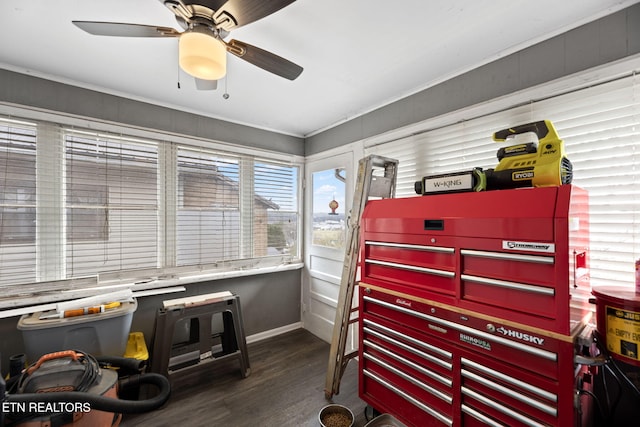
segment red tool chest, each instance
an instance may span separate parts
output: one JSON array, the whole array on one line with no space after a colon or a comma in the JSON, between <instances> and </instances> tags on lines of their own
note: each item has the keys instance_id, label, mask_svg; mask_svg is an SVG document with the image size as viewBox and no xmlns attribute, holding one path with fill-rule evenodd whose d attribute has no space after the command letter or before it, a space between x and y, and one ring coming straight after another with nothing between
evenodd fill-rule
<instances>
[{"instance_id":1,"label":"red tool chest","mask_svg":"<svg viewBox=\"0 0 640 427\"><path fill-rule=\"evenodd\" d=\"M361 221L362 233L360 304L360 396L378 411L390 413L410 426L468 426L481 425L504 426L579 426L582 420L576 407L576 381L580 381L585 368L574 364L576 338L590 318L588 260L588 197L585 191L575 186L565 186L452 194L372 201L367 204Z\"/></svg>"}]
</instances>

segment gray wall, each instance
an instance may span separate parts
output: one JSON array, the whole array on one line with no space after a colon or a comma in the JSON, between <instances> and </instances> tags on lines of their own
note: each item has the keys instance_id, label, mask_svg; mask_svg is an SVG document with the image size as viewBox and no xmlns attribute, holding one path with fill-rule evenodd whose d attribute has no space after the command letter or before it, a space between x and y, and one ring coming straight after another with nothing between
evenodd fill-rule
<instances>
[{"instance_id":1,"label":"gray wall","mask_svg":"<svg viewBox=\"0 0 640 427\"><path fill-rule=\"evenodd\" d=\"M230 291L237 294L240 298L245 334L251 335L300 322L301 287L300 282L300 270L288 271L212 281L187 285L187 292L146 297L138 299L139 304L132 322L132 331L142 331L146 338L152 336L157 308L161 307L164 300L223 291Z\"/></svg>"},{"instance_id":2,"label":"gray wall","mask_svg":"<svg viewBox=\"0 0 640 427\"><path fill-rule=\"evenodd\" d=\"M304 155L304 140L300 138L232 123L221 120L189 113L64 84L6 70L0 69L0 102L6 102L64 113L134 126L220 141L251 147L296 155Z\"/></svg>"},{"instance_id":3,"label":"gray wall","mask_svg":"<svg viewBox=\"0 0 640 427\"><path fill-rule=\"evenodd\" d=\"M307 156L396 129L547 82L617 60L640 53L640 3L505 57L454 78L310 137L305 140L305 152Z\"/></svg>"}]
</instances>

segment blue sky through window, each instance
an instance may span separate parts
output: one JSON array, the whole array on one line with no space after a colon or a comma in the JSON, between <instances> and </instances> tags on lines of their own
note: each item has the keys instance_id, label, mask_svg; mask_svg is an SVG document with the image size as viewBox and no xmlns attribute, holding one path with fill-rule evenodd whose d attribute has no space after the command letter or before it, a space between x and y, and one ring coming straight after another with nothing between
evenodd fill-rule
<instances>
[{"instance_id":1,"label":"blue sky through window","mask_svg":"<svg viewBox=\"0 0 640 427\"><path fill-rule=\"evenodd\" d=\"M335 176L335 168L323 171L313 173L313 212L321 214L332 212L328 204L334 199L339 203L339 207L336 209L336 213L345 214L345 184ZM341 173L344 177L344 172Z\"/></svg>"}]
</instances>

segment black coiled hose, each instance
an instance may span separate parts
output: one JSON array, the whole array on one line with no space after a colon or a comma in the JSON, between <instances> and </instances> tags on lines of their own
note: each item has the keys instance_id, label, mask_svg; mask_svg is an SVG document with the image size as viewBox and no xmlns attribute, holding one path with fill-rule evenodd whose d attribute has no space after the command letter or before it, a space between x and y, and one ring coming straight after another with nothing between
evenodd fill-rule
<instances>
[{"instance_id":1,"label":"black coiled hose","mask_svg":"<svg viewBox=\"0 0 640 427\"><path fill-rule=\"evenodd\" d=\"M123 389L136 386L143 384L149 384L157 386L159 391L156 395L149 399L135 401L133 400L124 400L106 397L79 391L47 393L23 393L7 395L5 401L22 403L35 402L55 403L62 402L85 402L90 404L92 409L108 412L123 413L141 413L154 410L162 406L170 398L170 384L168 379L160 374L150 373L134 376L118 384Z\"/></svg>"},{"instance_id":2,"label":"black coiled hose","mask_svg":"<svg viewBox=\"0 0 640 427\"><path fill-rule=\"evenodd\" d=\"M132 358L121 357L117 356L106 356L95 356L95 358L101 367L117 367L119 370L119 372L129 373L133 373L140 372L146 362L145 361Z\"/></svg>"}]
</instances>

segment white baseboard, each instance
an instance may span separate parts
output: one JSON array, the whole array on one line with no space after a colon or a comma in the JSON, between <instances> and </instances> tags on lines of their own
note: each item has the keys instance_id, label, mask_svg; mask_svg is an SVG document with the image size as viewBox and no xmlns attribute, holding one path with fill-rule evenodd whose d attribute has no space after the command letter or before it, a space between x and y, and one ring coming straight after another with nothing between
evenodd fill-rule
<instances>
[{"instance_id":1,"label":"white baseboard","mask_svg":"<svg viewBox=\"0 0 640 427\"><path fill-rule=\"evenodd\" d=\"M302 328L302 322L297 322L292 324L287 325L277 328L251 335L246 337L247 344L256 342L282 334L288 332L298 329Z\"/></svg>"}]
</instances>

